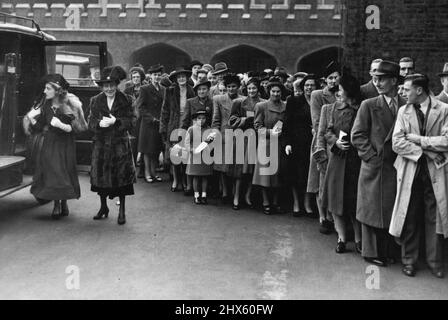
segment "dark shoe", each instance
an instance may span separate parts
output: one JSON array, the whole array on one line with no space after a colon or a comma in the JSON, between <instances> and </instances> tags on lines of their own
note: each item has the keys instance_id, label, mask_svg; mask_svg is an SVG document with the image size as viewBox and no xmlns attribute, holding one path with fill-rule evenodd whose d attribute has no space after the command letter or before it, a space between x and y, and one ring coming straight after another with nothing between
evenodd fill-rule
<instances>
[{"instance_id":1,"label":"dark shoe","mask_svg":"<svg viewBox=\"0 0 448 320\"><path fill-rule=\"evenodd\" d=\"M436 268L430 268L432 275L433 275L438 278L444 278L444 273L442 269Z\"/></svg>"},{"instance_id":2,"label":"dark shoe","mask_svg":"<svg viewBox=\"0 0 448 320\"><path fill-rule=\"evenodd\" d=\"M126 223L126 219L124 215L119 215L117 221L118 224L120 225L124 225Z\"/></svg>"},{"instance_id":3,"label":"dark shoe","mask_svg":"<svg viewBox=\"0 0 448 320\"><path fill-rule=\"evenodd\" d=\"M292 215L294 216L292 217L302 217L306 215L306 212L302 210L298 210L300 211L293 211Z\"/></svg>"},{"instance_id":4,"label":"dark shoe","mask_svg":"<svg viewBox=\"0 0 448 320\"><path fill-rule=\"evenodd\" d=\"M270 205L263 205L263 213L267 215L271 215L271 209Z\"/></svg>"},{"instance_id":5,"label":"dark shoe","mask_svg":"<svg viewBox=\"0 0 448 320\"><path fill-rule=\"evenodd\" d=\"M416 273L416 271L413 265L404 265L402 271L405 275L410 277L414 277Z\"/></svg>"},{"instance_id":6,"label":"dark shoe","mask_svg":"<svg viewBox=\"0 0 448 320\"><path fill-rule=\"evenodd\" d=\"M363 242L359 241L355 243L355 251L360 254L362 253L362 243Z\"/></svg>"},{"instance_id":7,"label":"dark shoe","mask_svg":"<svg viewBox=\"0 0 448 320\"><path fill-rule=\"evenodd\" d=\"M318 219L319 217L319 213L317 211L314 211L310 212L306 212L306 216L312 219Z\"/></svg>"},{"instance_id":8,"label":"dark shoe","mask_svg":"<svg viewBox=\"0 0 448 320\"><path fill-rule=\"evenodd\" d=\"M248 208L251 209L255 208L254 207L253 203L252 203L245 201L244 205Z\"/></svg>"},{"instance_id":9,"label":"dark shoe","mask_svg":"<svg viewBox=\"0 0 448 320\"><path fill-rule=\"evenodd\" d=\"M196 205L200 205L201 204L201 200L200 197L196 197L194 198L194 202Z\"/></svg>"},{"instance_id":10,"label":"dark shoe","mask_svg":"<svg viewBox=\"0 0 448 320\"><path fill-rule=\"evenodd\" d=\"M207 198L206 197L202 197L200 198L201 204L206 205L208 204Z\"/></svg>"},{"instance_id":11,"label":"dark shoe","mask_svg":"<svg viewBox=\"0 0 448 320\"><path fill-rule=\"evenodd\" d=\"M222 196L221 199L222 204L229 204L231 200L230 196Z\"/></svg>"},{"instance_id":12,"label":"dark shoe","mask_svg":"<svg viewBox=\"0 0 448 320\"><path fill-rule=\"evenodd\" d=\"M338 241L336 249L335 248L336 253L341 254L341 253L345 253L346 251L346 246L345 242L341 241Z\"/></svg>"},{"instance_id":13,"label":"dark shoe","mask_svg":"<svg viewBox=\"0 0 448 320\"><path fill-rule=\"evenodd\" d=\"M387 266L387 264L385 260L380 258L369 258L365 257L364 259L365 261L378 266L385 267Z\"/></svg>"},{"instance_id":14,"label":"dark shoe","mask_svg":"<svg viewBox=\"0 0 448 320\"><path fill-rule=\"evenodd\" d=\"M60 202L56 202L58 203L54 205L54 207L53 211L51 215L52 219L56 219L55 220L60 218L61 216L61 207Z\"/></svg>"},{"instance_id":15,"label":"dark shoe","mask_svg":"<svg viewBox=\"0 0 448 320\"><path fill-rule=\"evenodd\" d=\"M240 205L238 204L233 204L233 205L232 209L236 211L240 210Z\"/></svg>"},{"instance_id":16,"label":"dark shoe","mask_svg":"<svg viewBox=\"0 0 448 320\"><path fill-rule=\"evenodd\" d=\"M158 176L154 176L153 179L157 182L161 182L164 180L162 178Z\"/></svg>"},{"instance_id":17,"label":"dark shoe","mask_svg":"<svg viewBox=\"0 0 448 320\"><path fill-rule=\"evenodd\" d=\"M101 207L97 214L93 217L94 220L98 220L102 219L103 215L106 219L108 217L109 209L107 208L104 209L102 208Z\"/></svg>"},{"instance_id":18,"label":"dark shoe","mask_svg":"<svg viewBox=\"0 0 448 320\"><path fill-rule=\"evenodd\" d=\"M176 192L177 190L177 188L175 187L171 187L170 191L171 189L171 192Z\"/></svg>"},{"instance_id":19,"label":"dark shoe","mask_svg":"<svg viewBox=\"0 0 448 320\"><path fill-rule=\"evenodd\" d=\"M61 216L68 216L69 214L69 210L67 204L67 202L65 201L63 202L61 202Z\"/></svg>"},{"instance_id":20,"label":"dark shoe","mask_svg":"<svg viewBox=\"0 0 448 320\"><path fill-rule=\"evenodd\" d=\"M285 213L281 206L279 205L275 205L274 204L273 209L276 214L283 214Z\"/></svg>"},{"instance_id":21,"label":"dark shoe","mask_svg":"<svg viewBox=\"0 0 448 320\"><path fill-rule=\"evenodd\" d=\"M148 183L153 183L154 182L154 178L151 176L147 176L146 178L145 176L145 181Z\"/></svg>"},{"instance_id":22,"label":"dark shoe","mask_svg":"<svg viewBox=\"0 0 448 320\"><path fill-rule=\"evenodd\" d=\"M323 234L328 235L332 233L332 231L331 222L327 220L323 220L320 224L319 232Z\"/></svg>"}]
</instances>

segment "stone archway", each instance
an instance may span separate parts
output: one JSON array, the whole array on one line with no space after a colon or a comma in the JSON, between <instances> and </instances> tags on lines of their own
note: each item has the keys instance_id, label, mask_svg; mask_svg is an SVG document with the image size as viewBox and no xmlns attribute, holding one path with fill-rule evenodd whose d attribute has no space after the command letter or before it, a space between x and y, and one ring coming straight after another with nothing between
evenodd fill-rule
<instances>
[{"instance_id":1,"label":"stone archway","mask_svg":"<svg viewBox=\"0 0 448 320\"><path fill-rule=\"evenodd\" d=\"M251 71L262 71L267 68L274 69L278 63L276 58L272 55L263 50L250 45L243 44L234 46L216 53L211 60L212 65L221 61L226 63L231 72L240 73Z\"/></svg>"},{"instance_id":2,"label":"stone archway","mask_svg":"<svg viewBox=\"0 0 448 320\"><path fill-rule=\"evenodd\" d=\"M343 53L343 48L336 46L332 46L328 47L325 47L306 54L299 58L296 66L296 70L305 72L309 73L313 73L317 75L322 75L324 71L326 66L332 61L341 61Z\"/></svg>"},{"instance_id":3,"label":"stone archway","mask_svg":"<svg viewBox=\"0 0 448 320\"><path fill-rule=\"evenodd\" d=\"M187 66L192 61L190 55L184 51L174 46L164 43L157 43L150 45L146 46L136 51L131 55L130 60L130 66L131 66L138 62L142 64L146 70L152 65L160 63L165 66L165 72L169 72L173 70L179 66Z\"/></svg>"}]
</instances>

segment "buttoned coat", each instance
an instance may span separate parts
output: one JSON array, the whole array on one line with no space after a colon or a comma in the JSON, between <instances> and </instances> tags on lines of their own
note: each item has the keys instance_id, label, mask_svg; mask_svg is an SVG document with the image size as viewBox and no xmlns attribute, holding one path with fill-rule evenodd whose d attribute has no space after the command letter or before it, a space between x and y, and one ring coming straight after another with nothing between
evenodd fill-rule
<instances>
[{"instance_id":1,"label":"buttoned coat","mask_svg":"<svg viewBox=\"0 0 448 320\"><path fill-rule=\"evenodd\" d=\"M391 217L395 198L396 188L396 171L393 165L397 155L392 150L392 135L395 119L384 97L381 95L377 97L365 100L362 102L360 107L352 129L351 138L352 144L357 149L358 154L362 161L358 183L357 208L356 219L362 223L373 227L385 229L389 227ZM399 96L397 105L401 106L404 105L405 101Z\"/></svg>"},{"instance_id":2,"label":"buttoned coat","mask_svg":"<svg viewBox=\"0 0 448 320\"><path fill-rule=\"evenodd\" d=\"M443 103L444 103L448 104L448 94L444 93L443 89L437 97L436 95L436 99L437 99Z\"/></svg>"},{"instance_id":3,"label":"buttoned coat","mask_svg":"<svg viewBox=\"0 0 448 320\"><path fill-rule=\"evenodd\" d=\"M161 133L163 139L167 140L163 142L176 142L174 141L170 141L170 136L173 131L180 128L180 90L179 85L175 84L170 87L166 89L164 101L162 105L161 114L160 128L159 132ZM191 86L187 86L187 100L194 97L195 94Z\"/></svg>"},{"instance_id":4,"label":"buttoned coat","mask_svg":"<svg viewBox=\"0 0 448 320\"><path fill-rule=\"evenodd\" d=\"M271 135L271 131L278 121L284 121L284 119L286 108L286 102L282 101L278 104L274 104L271 100L266 100L268 101L256 103L255 110L254 128L258 134L258 149L262 149L262 154L269 154L271 160L276 159L278 166L277 171L270 174L262 174L260 170L269 166L264 164L259 161L256 162L253 179L253 184L265 187L281 187L280 176L279 163L281 148L281 136L279 137L278 150L277 155L270 153Z\"/></svg>"},{"instance_id":5,"label":"buttoned coat","mask_svg":"<svg viewBox=\"0 0 448 320\"><path fill-rule=\"evenodd\" d=\"M363 100L369 99L372 98L379 96L379 94L372 80L369 81L369 82L361 86L361 95Z\"/></svg>"},{"instance_id":6,"label":"buttoned coat","mask_svg":"<svg viewBox=\"0 0 448 320\"><path fill-rule=\"evenodd\" d=\"M202 104L199 98L200 97L196 97L188 99L186 104L185 111L181 119L182 123L182 129L188 130L191 125L192 127L192 117L196 112L201 111L206 111L206 118L207 116L206 125L208 127L210 127L212 119L213 105L212 99L208 95Z\"/></svg>"},{"instance_id":7,"label":"buttoned coat","mask_svg":"<svg viewBox=\"0 0 448 320\"><path fill-rule=\"evenodd\" d=\"M433 160L438 153L444 153L445 157L448 158L448 105L436 100L435 97L431 97L431 108L426 123L426 136L422 138L421 145L418 145L406 139L406 134L411 133L421 135L417 116L414 105L409 104L399 110L393 134L392 141L393 150L398 154L395 164L397 172L397 191L389 232L393 236L400 237L402 232L409 206L411 195L412 186L417 168L417 163L421 156L426 156L428 168L437 205L436 218L436 232L443 235L446 239L448 236L448 213L447 209L448 187L448 166L437 169Z\"/></svg>"},{"instance_id":8,"label":"buttoned coat","mask_svg":"<svg viewBox=\"0 0 448 320\"><path fill-rule=\"evenodd\" d=\"M228 93L223 95L218 95L213 97L213 109L212 124L212 128L219 131L221 133L222 147L222 164L217 163L216 162L214 166L215 170L222 172L227 172L229 166L225 162L225 130L230 129L229 120L233 103L234 100L243 98L244 97L238 94L233 100L230 97Z\"/></svg>"},{"instance_id":9,"label":"buttoned coat","mask_svg":"<svg viewBox=\"0 0 448 320\"><path fill-rule=\"evenodd\" d=\"M143 85L140 90L140 93L135 103L139 114L141 118L138 143L138 151L145 154L154 154L158 155L162 149L162 143L159 131L159 126L161 113L161 109L166 89L160 85L158 91L152 83L147 85Z\"/></svg>"},{"instance_id":10,"label":"buttoned coat","mask_svg":"<svg viewBox=\"0 0 448 320\"><path fill-rule=\"evenodd\" d=\"M316 150L317 134L319 127L319 123L321 114L322 106L326 104L333 104L336 100L335 95L326 87L321 90L316 90L311 93L310 104L311 118L312 122L313 136L310 155L311 154L309 171L308 176L307 188L307 192L314 193L318 193L319 189L319 183L320 175L317 169L317 165L315 159L311 156Z\"/></svg>"}]
</instances>

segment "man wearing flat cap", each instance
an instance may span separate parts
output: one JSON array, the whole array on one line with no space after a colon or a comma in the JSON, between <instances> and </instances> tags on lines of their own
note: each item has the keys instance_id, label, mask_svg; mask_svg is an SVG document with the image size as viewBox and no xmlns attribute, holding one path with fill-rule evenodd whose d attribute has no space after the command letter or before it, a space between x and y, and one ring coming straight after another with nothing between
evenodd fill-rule
<instances>
[{"instance_id":1,"label":"man wearing flat cap","mask_svg":"<svg viewBox=\"0 0 448 320\"><path fill-rule=\"evenodd\" d=\"M396 156L392 149L392 134L399 107L405 105L405 100L398 95L398 83L400 76L400 66L394 62L382 61L376 71L372 73L374 83L380 96L362 101L353 126L351 137L352 144L357 150L359 156L362 160L358 185L358 193L356 218L362 225L362 256L369 262L381 266L387 266L388 258L392 258L393 239L388 233L396 191L396 171L394 167Z\"/></svg>"},{"instance_id":2,"label":"man wearing flat cap","mask_svg":"<svg viewBox=\"0 0 448 320\"><path fill-rule=\"evenodd\" d=\"M441 83L443 87L442 91L440 93L436 98L440 101L448 104L448 63L445 63L442 73L438 74L438 75L440 78Z\"/></svg>"},{"instance_id":3,"label":"man wearing flat cap","mask_svg":"<svg viewBox=\"0 0 448 320\"><path fill-rule=\"evenodd\" d=\"M317 136L322 107L327 104L333 104L336 100L336 93L339 89L339 82L341 71L340 65L336 62L332 61L326 68L324 75L326 82L326 87L321 90L316 90L311 93L310 106L311 116L312 122L313 138L311 146L311 155L316 151ZM312 155L311 157L308 177L307 192L316 195L316 203L319 209L320 221L320 232L324 234L332 233L333 227L331 220L331 215L328 214L326 209L322 207L319 195L320 187L320 181L325 177L324 166L320 166L320 172L318 169L316 160Z\"/></svg>"}]
</instances>

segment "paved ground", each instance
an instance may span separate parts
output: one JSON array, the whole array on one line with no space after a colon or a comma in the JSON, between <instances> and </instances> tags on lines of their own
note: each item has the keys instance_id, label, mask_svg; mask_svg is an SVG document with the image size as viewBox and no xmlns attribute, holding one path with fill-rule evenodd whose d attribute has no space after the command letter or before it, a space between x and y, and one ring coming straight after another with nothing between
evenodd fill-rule
<instances>
[{"instance_id":1,"label":"paved ground","mask_svg":"<svg viewBox=\"0 0 448 320\"><path fill-rule=\"evenodd\" d=\"M399 265L378 269L380 273L369 277L368 265L354 252L339 255L334 252L335 235L325 236L318 234L316 220L294 218L290 215L267 216L255 210L243 210L236 212L222 205L197 206L181 193L172 194L167 183L152 184L140 183L136 185L136 195L127 203L128 223L119 227L116 222L118 208L110 201L111 214L106 221L93 221L92 217L98 209L98 199L89 189L87 174L80 174L82 196L80 200L69 201L70 216L56 222L50 219L52 205L38 206L28 188L0 200L0 299L7 299L349 299L448 299L448 279L438 280L423 268L413 280L401 274ZM72 265L79 267L79 290L68 290L66 282L72 285L75 273L65 269Z\"/></svg>"}]
</instances>

